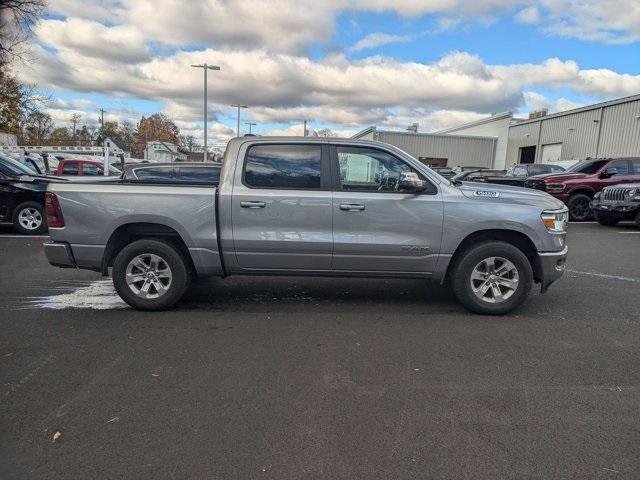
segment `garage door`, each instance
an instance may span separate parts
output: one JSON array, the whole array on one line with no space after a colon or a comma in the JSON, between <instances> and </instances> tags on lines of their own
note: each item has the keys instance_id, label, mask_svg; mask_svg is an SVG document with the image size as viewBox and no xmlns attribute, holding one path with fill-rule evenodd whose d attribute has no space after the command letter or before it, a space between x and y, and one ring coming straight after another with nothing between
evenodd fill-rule
<instances>
[{"instance_id":1,"label":"garage door","mask_svg":"<svg viewBox=\"0 0 640 480\"><path fill-rule=\"evenodd\" d=\"M542 146L542 154L541 163L552 163L560 160L561 158L562 147L562 143L558 143L554 144L547 144Z\"/></svg>"}]
</instances>

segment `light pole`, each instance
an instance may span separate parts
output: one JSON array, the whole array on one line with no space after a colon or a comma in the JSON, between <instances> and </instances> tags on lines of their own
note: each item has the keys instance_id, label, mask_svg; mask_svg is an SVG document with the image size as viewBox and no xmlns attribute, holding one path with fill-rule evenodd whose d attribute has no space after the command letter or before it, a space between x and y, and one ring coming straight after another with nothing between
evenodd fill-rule
<instances>
[{"instance_id":1,"label":"light pole","mask_svg":"<svg viewBox=\"0 0 640 480\"><path fill-rule=\"evenodd\" d=\"M243 108L248 108L248 105L236 104L231 106L237 108L237 137L241 136L240 135L240 110Z\"/></svg>"},{"instance_id":2,"label":"light pole","mask_svg":"<svg viewBox=\"0 0 640 480\"><path fill-rule=\"evenodd\" d=\"M252 132L252 126L254 126L257 124L253 122L243 122L246 123L244 124L249 126L249 132L247 133L251 134Z\"/></svg>"},{"instance_id":3,"label":"light pole","mask_svg":"<svg viewBox=\"0 0 640 480\"><path fill-rule=\"evenodd\" d=\"M198 68L202 68L204 72L204 147L203 162L207 162L207 119L208 115L207 108L207 72L209 69L214 70L220 70L220 67L215 65L209 65L205 63L200 65L191 65L191 67Z\"/></svg>"}]
</instances>

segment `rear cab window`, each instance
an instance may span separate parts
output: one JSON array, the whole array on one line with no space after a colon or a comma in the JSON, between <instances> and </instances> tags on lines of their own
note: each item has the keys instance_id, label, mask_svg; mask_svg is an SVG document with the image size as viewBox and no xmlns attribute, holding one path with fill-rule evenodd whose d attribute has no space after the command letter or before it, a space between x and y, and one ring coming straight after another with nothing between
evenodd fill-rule
<instances>
[{"instance_id":1,"label":"rear cab window","mask_svg":"<svg viewBox=\"0 0 640 480\"><path fill-rule=\"evenodd\" d=\"M175 172L173 167L144 167L142 168L133 169L134 176L140 180L160 182L172 181L176 180Z\"/></svg>"},{"instance_id":2,"label":"rear cab window","mask_svg":"<svg viewBox=\"0 0 640 480\"><path fill-rule=\"evenodd\" d=\"M181 182L186 182L216 183L219 179L219 169L205 166L182 166L178 168L178 177Z\"/></svg>"}]
</instances>

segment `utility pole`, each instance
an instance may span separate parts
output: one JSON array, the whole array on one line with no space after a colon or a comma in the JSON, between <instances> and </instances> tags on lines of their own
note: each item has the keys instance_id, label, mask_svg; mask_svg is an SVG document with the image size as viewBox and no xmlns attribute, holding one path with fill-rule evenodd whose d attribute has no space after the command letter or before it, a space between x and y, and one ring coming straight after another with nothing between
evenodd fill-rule
<instances>
[{"instance_id":1,"label":"utility pole","mask_svg":"<svg viewBox=\"0 0 640 480\"><path fill-rule=\"evenodd\" d=\"M237 108L237 137L241 136L240 135L240 110L243 108L248 108L248 106L240 104L235 104L231 106Z\"/></svg>"},{"instance_id":2,"label":"utility pole","mask_svg":"<svg viewBox=\"0 0 640 480\"><path fill-rule=\"evenodd\" d=\"M252 126L254 126L257 124L253 122L243 122L246 123L244 124L249 126L249 132L247 133L251 134L252 132Z\"/></svg>"},{"instance_id":3,"label":"utility pole","mask_svg":"<svg viewBox=\"0 0 640 480\"><path fill-rule=\"evenodd\" d=\"M203 162L207 162L207 119L208 115L207 102L207 72L209 69L214 70L220 70L220 67L215 65L209 65L205 63L200 65L191 65L191 67L198 68L202 68L204 72L204 145Z\"/></svg>"},{"instance_id":4,"label":"utility pole","mask_svg":"<svg viewBox=\"0 0 640 480\"><path fill-rule=\"evenodd\" d=\"M305 118L304 123L304 125L303 136L307 137L307 121Z\"/></svg>"},{"instance_id":5,"label":"utility pole","mask_svg":"<svg viewBox=\"0 0 640 480\"><path fill-rule=\"evenodd\" d=\"M101 118L101 135L104 128L104 116L105 110L102 108L100 108Z\"/></svg>"}]
</instances>

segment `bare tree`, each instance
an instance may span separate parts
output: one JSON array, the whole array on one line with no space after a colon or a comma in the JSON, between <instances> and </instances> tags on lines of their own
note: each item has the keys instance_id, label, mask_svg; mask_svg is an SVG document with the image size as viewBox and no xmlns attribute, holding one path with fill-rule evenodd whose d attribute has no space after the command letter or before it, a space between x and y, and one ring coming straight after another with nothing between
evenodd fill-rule
<instances>
[{"instance_id":1,"label":"bare tree","mask_svg":"<svg viewBox=\"0 0 640 480\"><path fill-rule=\"evenodd\" d=\"M33 27L42 13L46 5L46 0L0 0L0 65L15 59L24 59L28 38L31 36Z\"/></svg>"},{"instance_id":2,"label":"bare tree","mask_svg":"<svg viewBox=\"0 0 640 480\"><path fill-rule=\"evenodd\" d=\"M77 127L78 124L82 118L82 114L78 112L71 114L70 121L72 124L72 138L75 142L76 139L76 135Z\"/></svg>"}]
</instances>

